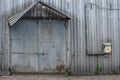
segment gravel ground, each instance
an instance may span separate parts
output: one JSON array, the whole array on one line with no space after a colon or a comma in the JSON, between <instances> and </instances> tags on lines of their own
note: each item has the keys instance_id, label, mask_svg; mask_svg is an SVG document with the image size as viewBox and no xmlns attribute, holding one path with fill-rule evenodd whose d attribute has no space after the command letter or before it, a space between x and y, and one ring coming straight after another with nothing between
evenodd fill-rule
<instances>
[{"instance_id":1,"label":"gravel ground","mask_svg":"<svg viewBox=\"0 0 120 80\"><path fill-rule=\"evenodd\" d=\"M80 76L76 77L74 76L75 77L70 77L68 78L64 76L58 75L16 75L12 76L2 76L1 75L0 80L120 80L120 75L113 75L99 76Z\"/></svg>"}]
</instances>

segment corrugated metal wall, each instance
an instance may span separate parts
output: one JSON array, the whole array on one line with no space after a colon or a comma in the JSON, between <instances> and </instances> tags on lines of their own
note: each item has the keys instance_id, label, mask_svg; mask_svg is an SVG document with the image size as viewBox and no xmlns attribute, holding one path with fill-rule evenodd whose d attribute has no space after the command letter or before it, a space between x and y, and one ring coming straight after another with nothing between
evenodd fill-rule
<instances>
[{"instance_id":1,"label":"corrugated metal wall","mask_svg":"<svg viewBox=\"0 0 120 80\"><path fill-rule=\"evenodd\" d=\"M93 3L96 4L101 7L118 9L119 8L120 9L120 1L118 0L41 0L62 11L63 11L72 16L72 19L69 24L69 30L68 28L69 34L69 49L71 54L70 65L74 74L76 75L93 74L95 71L97 63L102 64L102 73L107 73L112 70L116 70L114 71L120 70L120 54L119 56L120 50L120 38L119 18L120 10L96 10L91 11L89 18L92 20L92 23L88 26L90 30L86 30L85 23L85 4L89 3ZM3 65L2 70L6 71L7 72L9 61L9 32L7 24L7 16L14 14L19 11L23 9L33 3L36 0L0 0L0 34L0 40L1 48L0 48L4 56L2 56ZM103 55L99 56L90 56L86 55L86 49L87 49L93 52L94 52L96 48L99 52L99 47L104 41L111 41L112 43L112 55L111 55L107 58L106 59ZM90 39L92 36L92 39L88 41L92 46L87 46L86 48L86 32L90 31L90 36L89 34ZM97 42L98 40L98 46L97 44L96 40ZM100 18L99 19L99 20L96 19ZM97 25L98 27L95 26Z\"/></svg>"}]
</instances>

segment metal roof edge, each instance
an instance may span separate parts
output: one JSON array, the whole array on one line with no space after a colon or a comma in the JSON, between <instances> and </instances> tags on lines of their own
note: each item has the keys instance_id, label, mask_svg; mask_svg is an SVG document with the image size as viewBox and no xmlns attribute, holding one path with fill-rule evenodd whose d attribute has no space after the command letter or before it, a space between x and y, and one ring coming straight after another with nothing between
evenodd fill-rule
<instances>
[{"instance_id":1,"label":"metal roof edge","mask_svg":"<svg viewBox=\"0 0 120 80\"><path fill-rule=\"evenodd\" d=\"M71 17L60 11L52 7L45 3L41 1L38 1L32 4L32 5L27 8L16 14L11 16L12 17L8 17L8 21L10 25L11 26L12 26L23 16L32 8L38 3L40 3L45 6L49 8L62 15L66 17L66 19L71 19Z\"/></svg>"},{"instance_id":2,"label":"metal roof edge","mask_svg":"<svg viewBox=\"0 0 120 80\"><path fill-rule=\"evenodd\" d=\"M32 4L32 5L18 13L8 18L8 21L11 27L13 25L26 13L33 7L38 3L38 1Z\"/></svg>"}]
</instances>

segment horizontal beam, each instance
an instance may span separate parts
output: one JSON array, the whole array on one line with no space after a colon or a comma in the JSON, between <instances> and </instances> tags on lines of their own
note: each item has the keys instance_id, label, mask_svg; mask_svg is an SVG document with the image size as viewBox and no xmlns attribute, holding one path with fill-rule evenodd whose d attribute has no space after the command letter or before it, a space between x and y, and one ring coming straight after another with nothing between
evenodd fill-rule
<instances>
[{"instance_id":1,"label":"horizontal beam","mask_svg":"<svg viewBox=\"0 0 120 80\"><path fill-rule=\"evenodd\" d=\"M54 18L46 17L23 17L19 20L69 20L66 18L62 18L52 17Z\"/></svg>"}]
</instances>

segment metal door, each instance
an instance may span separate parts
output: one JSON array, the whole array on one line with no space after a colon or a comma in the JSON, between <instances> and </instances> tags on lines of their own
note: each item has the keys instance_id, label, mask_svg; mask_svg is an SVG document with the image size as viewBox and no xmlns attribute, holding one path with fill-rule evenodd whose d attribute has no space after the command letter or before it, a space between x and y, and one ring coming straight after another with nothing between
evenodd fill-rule
<instances>
[{"instance_id":1,"label":"metal door","mask_svg":"<svg viewBox=\"0 0 120 80\"><path fill-rule=\"evenodd\" d=\"M52 21L51 23L47 21L39 21L39 71L42 73L60 73L64 72L65 68L65 31L64 22L60 21Z\"/></svg>"},{"instance_id":2,"label":"metal door","mask_svg":"<svg viewBox=\"0 0 120 80\"><path fill-rule=\"evenodd\" d=\"M65 46L65 31L64 22L62 21L52 21L51 23L47 21L28 20L27 20L22 20L17 22L11 29L11 67L13 72L29 72L36 73L34 72L47 73L60 73L64 72L65 66Z\"/></svg>"},{"instance_id":3,"label":"metal door","mask_svg":"<svg viewBox=\"0 0 120 80\"><path fill-rule=\"evenodd\" d=\"M12 70L12 72L20 72L24 73L22 72L26 73L31 72L33 73L38 72L38 53L37 55L38 51L38 32L37 21L33 20L22 20L18 21L12 28L11 26L11 59L10 63L11 61L11 66L10 66Z\"/></svg>"},{"instance_id":4,"label":"metal door","mask_svg":"<svg viewBox=\"0 0 120 80\"><path fill-rule=\"evenodd\" d=\"M44 71L44 73L47 72L47 73L50 72L54 72L54 64L53 60L54 56L53 53L53 49L52 45L54 44L50 43L45 42L47 43L45 43L44 42L40 43L39 51L40 49L39 58L39 72L43 73Z\"/></svg>"}]
</instances>

